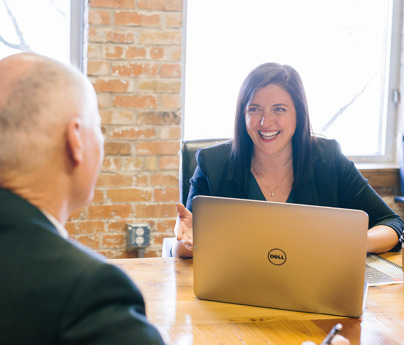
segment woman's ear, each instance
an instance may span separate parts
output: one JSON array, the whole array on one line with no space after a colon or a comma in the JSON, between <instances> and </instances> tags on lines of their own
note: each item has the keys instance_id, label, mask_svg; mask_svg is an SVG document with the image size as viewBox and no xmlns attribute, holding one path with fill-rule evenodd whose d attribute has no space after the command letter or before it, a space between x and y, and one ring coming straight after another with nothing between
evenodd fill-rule
<instances>
[{"instance_id":1,"label":"woman's ear","mask_svg":"<svg viewBox=\"0 0 404 345\"><path fill-rule=\"evenodd\" d=\"M82 125L80 118L75 118L69 122L67 127L67 131L66 144L68 153L70 158L72 162L75 166L79 164L83 161L83 141L81 129Z\"/></svg>"}]
</instances>

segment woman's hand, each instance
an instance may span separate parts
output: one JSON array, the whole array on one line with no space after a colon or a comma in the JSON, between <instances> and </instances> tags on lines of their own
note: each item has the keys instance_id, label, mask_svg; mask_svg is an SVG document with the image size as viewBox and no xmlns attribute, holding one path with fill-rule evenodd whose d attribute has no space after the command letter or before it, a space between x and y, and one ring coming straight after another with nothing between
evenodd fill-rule
<instances>
[{"instance_id":1,"label":"woman's hand","mask_svg":"<svg viewBox=\"0 0 404 345\"><path fill-rule=\"evenodd\" d=\"M192 214L183 204L179 203L176 205L177 213L177 217L174 232L177 238L178 243L175 243L172 249L172 255L179 257L193 257L193 244L192 221Z\"/></svg>"}]
</instances>

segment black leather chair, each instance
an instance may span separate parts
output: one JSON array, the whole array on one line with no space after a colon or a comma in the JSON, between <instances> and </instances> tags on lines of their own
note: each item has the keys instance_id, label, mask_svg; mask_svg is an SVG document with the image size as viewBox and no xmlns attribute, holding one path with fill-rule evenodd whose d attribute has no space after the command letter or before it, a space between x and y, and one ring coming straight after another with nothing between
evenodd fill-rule
<instances>
[{"instance_id":1,"label":"black leather chair","mask_svg":"<svg viewBox=\"0 0 404 345\"><path fill-rule=\"evenodd\" d=\"M201 148L218 144L222 143L231 139L201 139L199 140L195 140L183 141L181 145L180 153L179 176L179 198L181 203L185 204L187 200L188 195L190 186L189 182L194 172L197 165L195 155L198 149Z\"/></svg>"}]
</instances>

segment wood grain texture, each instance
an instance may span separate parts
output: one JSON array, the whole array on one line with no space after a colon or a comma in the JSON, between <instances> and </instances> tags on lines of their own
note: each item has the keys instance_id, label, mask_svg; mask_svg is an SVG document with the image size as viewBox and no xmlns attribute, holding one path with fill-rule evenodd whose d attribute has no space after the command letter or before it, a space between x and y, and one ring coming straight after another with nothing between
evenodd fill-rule
<instances>
[{"instance_id":1,"label":"wood grain texture","mask_svg":"<svg viewBox=\"0 0 404 345\"><path fill-rule=\"evenodd\" d=\"M298 344L310 340L319 344L334 325L339 322L343 325L342 335L350 339L352 345L402 344L404 337L404 293L402 284L369 288L365 310L361 318L345 318L329 315L307 313L207 301L197 299L193 292L193 259L163 258L147 258L145 259L117 259L109 261L123 269L136 283L145 297L148 319L157 326L167 344L185 345L228 344L246 345L271 344L283 345ZM401 253L388 253L382 255L397 263L402 264Z\"/></svg>"}]
</instances>

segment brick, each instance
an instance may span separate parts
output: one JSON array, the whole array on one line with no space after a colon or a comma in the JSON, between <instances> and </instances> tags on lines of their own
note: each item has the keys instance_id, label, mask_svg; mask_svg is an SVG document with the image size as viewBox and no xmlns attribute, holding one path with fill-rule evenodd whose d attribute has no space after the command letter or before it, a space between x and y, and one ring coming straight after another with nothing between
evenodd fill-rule
<instances>
[{"instance_id":1,"label":"brick","mask_svg":"<svg viewBox=\"0 0 404 345\"><path fill-rule=\"evenodd\" d=\"M165 10L166 8L166 0L139 0L138 3L138 7L139 9L158 10Z\"/></svg>"},{"instance_id":2,"label":"brick","mask_svg":"<svg viewBox=\"0 0 404 345\"><path fill-rule=\"evenodd\" d=\"M128 125L133 123L133 115L132 111L123 109L110 110L110 109L106 110L100 109L100 114L102 122L102 124L124 125Z\"/></svg>"},{"instance_id":3,"label":"brick","mask_svg":"<svg viewBox=\"0 0 404 345\"><path fill-rule=\"evenodd\" d=\"M155 131L156 130L144 128L146 129L124 128L117 128L119 129L114 129L110 134L110 138L113 139L149 139L153 138L157 135Z\"/></svg>"},{"instance_id":4,"label":"brick","mask_svg":"<svg viewBox=\"0 0 404 345\"><path fill-rule=\"evenodd\" d=\"M157 170L158 168L158 157L156 156L146 156L144 159L144 169L149 171L152 170Z\"/></svg>"},{"instance_id":5,"label":"brick","mask_svg":"<svg viewBox=\"0 0 404 345\"><path fill-rule=\"evenodd\" d=\"M167 13L165 16L165 27L168 28L182 28L183 20L183 18L182 13Z\"/></svg>"},{"instance_id":6,"label":"brick","mask_svg":"<svg viewBox=\"0 0 404 345\"><path fill-rule=\"evenodd\" d=\"M160 138L163 140L175 140L180 141L181 137L181 129L180 125L176 126L171 126L169 127L165 126L160 129Z\"/></svg>"},{"instance_id":7,"label":"brick","mask_svg":"<svg viewBox=\"0 0 404 345\"><path fill-rule=\"evenodd\" d=\"M85 246L94 249L98 249L100 246L100 240L101 236L100 235L88 234L89 235L77 236L75 238L76 240Z\"/></svg>"},{"instance_id":8,"label":"brick","mask_svg":"<svg viewBox=\"0 0 404 345\"><path fill-rule=\"evenodd\" d=\"M111 72L110 64L106 62L101 61L97 61L91 60L93 61L88 61L87 66L87 75L91 76L93 75L98 76L102 76L109 75Z\"/></svg>"},{"instance_id":9,"label":"brick","mask_svg":"<svg viewBox=\"0 0 404 345\"><path fill-rule=\"evenodd\" d=\"M128 47L125 54L125 58L129 59L140 58L145 58L147 53L147 52L145 48L139 48L134 46L132 47Z\"/></svg>"},{"instance_id":10,"label":"brick","mask_svg":"<svg viewBox=\"0 0 404 345\"><path fill-rule=\"evenodd\" d=\"M132 32L124 31L112 30L108 32L106 36L106 40L109 42L132 43L134 42L134 36Z\"/></svg>"},{"instance_id":11,"label":"brick","mask_svg":"<svg viewBox=\"0 0 404 345\"><path fill-rule=\"evenodd\" d=\"M141 155L170 155L170 154L174 155L178 153L180 147L179 142L174 142L164 141L160 142L156 141L145 141L143 142L138 142L136 146L136 154Z\"/></svg>"},{"instance_id":12,"label":"brick","mask_svg":"<svg viewBox=\"0 0 404 345\"><path fill-rule=\"evenodd\" d=\"M127 187L132 185L132 176L125 175L119 174L113 174L101 173L97 181L97 186L100 187Z\"/></svg>"},{"instance_id":13,"label":"brick","mask_svg":"<svg viewBox=\"0 0 404 345\"><path fill-rule=\"evenodd\" d=\"M112 65L112 72L114 75L125 76L139 76L143 75L148 76L157 76L158 66L157 64L139 63L119 63Z\"/></svg>"},{"instance_id":14,"label":"brick","mask_svg":"<svg viewBox=\"0 0 404 345\"><path fill-rule=\"evenodd\" d=\"M138 13L139 12L118 11L120 12L116 12L114 16L115 20L114 20L116 25L135 26L145 26L143 27L160 26L160 15L156 14L147 15Z\"/></svg>"},{"instance_id":15,"label":"brick","mask_svg":"<svg viewBox=\"0 0 404 345\"><path fill-rule=\"evenodd\" d=\"M101 170L104 172L114 172L122 170L123 164L123 159L119 157L120 158L108 158L108 157L104 159Z\"/></svg>"},{"instance_id":16,"label":"brick","mask_svg":"<svg viewBox=\"0 0 404 345\"><path fill-rule=\"evenodd\" d=\"M100 190L95 190L94 192L94 196L92 202L93 203L102 203L104 200L104 191Z\"/></svg>"},{"instance_id":17,"label":"brick","mask_svg":"<svg viewBox=\"0 0 404 345\"><path fill-rule=\"evenodd\" d=\"M181 76L181 65L179 64L162 64L160 68L160 75L161 77L174 78L180 78Z\"/></svg>"},{"instance_id":18,"label":"brick","mask_svg":"<svg viewBox=\"0 0 404 345\"><path fill-rule=\"evenodd\" d=\"M173 237L174 235L174 231L173 231L176 221L175 219L162 219L157 222L155 227L158 232L163 234L165 238L166 237ZM173 205L173 206L175 210L175 205Z\"/></svg>"},{"instance_id":19,"label":"brick","mask_svg":"<svg viewBox=\"0 0 404 345\"><path fill-rule=\"evenodd\" d=\"M87 217L90 219L95 219L99 218L103 219L113 218L115 217L126 218L130 216L132 212L132 209L130 205L124 204L126 205L90 205L88 208L88 213Z\"/></svg>"},{"instance_id":20,"label":"brick","mask_svg":"<svg viewBox=\"0 0 404 345\"><path fill-rule=\"evenodd\" d=\"M139 89L142 90L149 91L157 93L179 93L181 90L181 86L180 81L170 81L154 80L150 80L148 81L140 81L139 84Z\"/></svg>"},{"instance_id":21,"label":"brick","mask_svg":"<svg viewBox=\"0 0 404 345\"><path fill-rule=\"evenodd\" d=\"M112 221L112 222L108 224L108 231L111 232L125 232L126 234L126 224L129 222L125 221Z\"/></svg>"},{"instance_id":22,"label":"brick","mask_svg":"<svg viewBox=\"0 0 404 345\"><path fill-rule=\"evenodd\" d=\"M79 222L69 223L73 226L69 226L68 233L69 231L69 235L91 234L97 233L101 233L105 231L104 226L105 223L102 221L97 221L85 220Z\"/></svg>"},{"instance_id":23,"label":"brick","mask_svg":"<svg viewBox=\"0 0 404 345\"><path fill-rule=\"evenodd\" d=\"M90 5L93 9L95 7L108 8L134 8L135 6L135 0L91 0Z\"/></svg>"},{"instance_id":24,"label":"brick","mask_svg":"<svg viewBox=\"0 0 404 345\"><path fill-rule=\"evenodd\" d=\"M69 220L75 220L80 219L84 217L86 212L86 208L79 208L81 209L74 210L70 215Z\"/></svg>"},{"instance_id":25,"label":"brick","mask_svg":"<svg viewBox=\"0 0 404 345\"><path fill-rule=\"evenodd\" d=\"M100 24L107 25L111 23L110 12L107 10L103 10L90 8L89 10L88 19L89 24L95 24L93 25Z\"/></svg>"},{"instance_id":26,"label":"brick","mask_svg":"<svg viewBox=\"0 0 404 345\"><path fill-rule=\"evenodd\" d=\"M164 202L171 201L175 202L178 201L179 192L179 188L178 187L176 188L169 188L155 189L155 192L154 199L159 202Z\"/></svg>"},{"instance_id":27,"label":"brick","mask_svg":"<svg viewBox=\"0 0 404 345\"><path fill-rule=\"evenodd\" d=\"M181 123L181 119L176 112L170 112L166 111L168 112L142 112L138 113L137 119L136 123L139 125L180 125Z\"/></svg>"},{"instance_id":28,"label":"brick","mask_svg":"<svg viewBox=\"0 0 404 345\"><path fill-rule=\"evenodd\" d=\"M181 61L182 57L182 48L180 47L171 47L171 52L169 56L171 57L169 59L173 61Z\"/></svg>"},{"instance_id":29,"label":"brick","mask_svg":"<svg viewBox=\"0 0 404 345\"><path fill-rule=\"evenodd\" d=\"M66 229L69 235L69 237L72 237L72 234L76 233L77 231L75 226L76 222L68 221L65 225L65 229Z\"/></svg>"},{"instance_id":30,"label":"brick","mask_svg":"<svg viewBox=\"0 0 404 345\"><path fill-rule=\"evenodd\" d=\"M160 157L159 165L159 169L164 170L173 170L178 169L179 165L179 157L177 156L164 156Z\"/></svg>"},{"instance_id":31,"label":"brick","mask_svg":"<svg viewBox=\"0 0 404 345\"><path fill-rule=\"evenodd\" d=\"M98 92L127 92L129 88L129 82L121 79L98 79L93 83L94 89Z\"/></svg>"},{"instance_id":32,"label":"brick","mask_svg":"<svg viewBox=\"0 0 404 345\"><path fill-rule=\"evenodd\" d=\"M153 238L154 241L153 241L155 245L162 245L163 243L164 236L165 237L169 237L162 234L157 233L157 234L154 235Z\"/></svg>"},{"instance_id":33,"label":"brick","mask_svg":"<svg viewBox=\"0 0 404 345\"><path fill-rule=\"evenodd\" d=\"M100 59L102 55L101 50L102 52L102 46L96 43L89 43L87 49L87 58L89 59L96 60Z\"/></svg>"},{"instance_id":34,"label":"brick","mask_svg":"<svg viewBox=\"0 0 404 345\"><path fill-rule=\"evenodd\" d=\"M134 174L134 184L138 186L148 186L149 184L150 177L148 173L147 175L140 173L142 172L138 172L135 176Z\"/></svg>"},{"instance_id":35,"label":"brick","mask_svg":"<svg viewBox=\"0 0 404 345\"><path fill-rule=\"evenodd\" d=\"M150 176L148 183L149 186L166 186L164 187L173 186L178 186L179 184L178 173L174 174L162 173Z\"/></svg>"},{"instance_id":36,"label":"brick","mask_svg":"<svg viewBox=\"0 0 404 345\"><path fill-rule=\"evenodd\" d=\"M148 30L144 30L140 32L139 39L139 44L168 45L174 44L180 45L182 41L182 35L181 31L166 31Z\"/></svg>"},{"instance_id":37,"label":"brick","mask_svg":"<svg viewBox=\"0 0 404 345\"><path fill-rule=\"evenodd\" d=\"M182 107L182 103L181 96L178 94L163 94L159 96L160 100L161 108L164 109L178 109Z\"/></svg>"},{"instance_id":38,"label":"brick","mask_svg":"<svg viewBox=\"0 0 404 345\"><path fill-rule=\"evenodd\" d=\"M114 97L113 104L116 107L121 107L125 108L129 107L133 108L137 108L156 109L157 107L157 102L156 97L152 96L146 96L126 95L118 95Z\"/></svg>"},{"instance_id":39,"label":"brick","mask_svg":"<svg viewBox=\"0 0 404 345\"><path fill-rule=\"evenodd\" d=\"M105 234L102 238L102 242L101 244L102 248L119 248L126 247L126 234Z\"/></svg>"},{"instance_id":40,"label":"brick","mask_svg":"<svg viewBox=\"0 0 404 345\"><path fill-rule=\"evenodd\" d=\"M110 108L112 103L111 100L111 95L108 93L98 93L97 96L98 102L98 106L100 110L107 108Z\"/></svg>"},{"instance_id":41,"label":"brick","mask_svg":"<svg viewBox=\"0 0 404 345\"><path fill-rule=\"evenodd\" d=\"M183 11L183 0L166 0L166 10L169 11Z\"/></svg>"},{"instance_id":42,"label":"brick","mask_svg":"<svg viewBox=\"0 0 404 345\"><path fill-rule=\"evenodd\" d=\"M144 164L143 163L143 158L139 157L128 157L122 160L122 170L126 172L131 172L138 171L143 168Z\"/></svg>"},{"instance_id":43,"label":"brick","mask_svg":"<svg viewBox=\"0 0 404 345\"><path fill-rule=\"evenodd\" d=\"M109 44L104 46L104 51L103 56L107 59L119 59L123 57L123 53L124 51L122 46L112 45L113 44Z\"/></svg>"},{"instance_id":44,"label":"brick","mask_svg":"<svg viewBox=\"0 0 404 345\"><path fill-rule=\"evenodd\" d=\"M111 189L107 191L107 196L112 203L126 202L130 202L149 201L152 199L152 194L151 190L147 190L143 188L124 188L122 189Z\"/></svg>"},{"instance_id":45,"label":"brick","mask_svg":"<svg viewBox=\"0 0 404 345\"><path fill-rule=\"evenodd\" d=\"M150 49L150 57L155 60L160 60L164 58L165 53L165 49L161 47L154 47Z\"/></svg>"},{"instance_id":46,"label":"brick","mask_svg":"<svg viewBox=\"0 0 404 345\"><path fill-rule=\"evenodd\" d=\"M181 0L139 0L138 5L139 9L157 10L176 11L182 11L183 7L183 1Z\"/></svg>"},{"instance_id":47,"label":"brick","mask_svg":"<svg viewBox=\"0 0 404 345\"><path fill-rule=\"evenodd\" d=\"M104 145L104 150L105 156L112 155L130 155L131 153L131 146L129 143L123 142L106 142Z\"/></svg>"},{"instance_id":48,"label":"brick","mask_svg":"<svg viewBox=\"0 0 404 345\"><path fill-rule=\"evenodd\" d=\"M160 218L175 217L176 215L176 210L175 205L172 204L174 203L168 203L166 204L160 203L158 204L139 204L135 206L135 211L136 217L143 218Z\"/></svg>"},{"instance_id":49,"label":"brick","mask_svg":"<svg viewBox=\"0 0 404 345\"><path fill-rule=\"evenodd\" d=\"M134 43L134 36L132 32L128 30L122 30L107 28L98 28L90 27L89 32L89 42L95 42L106 43L110 42L114 43Z\"/></svg>"}]
</instances>

